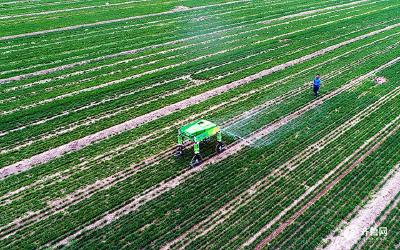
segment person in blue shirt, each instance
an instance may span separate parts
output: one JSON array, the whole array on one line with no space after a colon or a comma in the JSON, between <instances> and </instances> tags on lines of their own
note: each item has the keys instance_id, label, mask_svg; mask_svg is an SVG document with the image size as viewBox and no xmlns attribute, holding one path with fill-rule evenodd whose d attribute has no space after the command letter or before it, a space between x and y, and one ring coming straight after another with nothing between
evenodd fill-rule
<instances>
[{"instance_id":1,"label":"person in blue shirt","mask_svg":"<svg viewBox=\"0 0 400 250\"><path fill-rule=\"evenodd\" d=\"M318 92L320 87L321 81L320 76L321 75L317 74L314 79L313 84L313 89L315 97L318 97Z\"/></svg>"}]
</instances>

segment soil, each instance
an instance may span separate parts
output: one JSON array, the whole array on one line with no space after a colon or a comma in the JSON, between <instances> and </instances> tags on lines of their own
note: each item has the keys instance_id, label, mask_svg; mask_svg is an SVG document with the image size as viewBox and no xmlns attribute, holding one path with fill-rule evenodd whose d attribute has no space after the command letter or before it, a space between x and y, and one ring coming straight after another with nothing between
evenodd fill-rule
<instances>
[{"instance_id":1,"label":"soil","mask_svg":"<svg viewBox=\"0 0 400 250\"><path fill-rule=\"evenodd\" d=\"M387 82L387 79L384 77L375 77L374 80L376 84L381 85Z\"/></svg>"}]
</instances>

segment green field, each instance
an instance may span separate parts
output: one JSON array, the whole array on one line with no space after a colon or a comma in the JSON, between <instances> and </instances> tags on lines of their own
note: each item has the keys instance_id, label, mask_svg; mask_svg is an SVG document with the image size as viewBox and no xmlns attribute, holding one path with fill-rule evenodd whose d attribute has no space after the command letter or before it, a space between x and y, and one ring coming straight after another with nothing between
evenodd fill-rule
<instances>
[{"instance_id":1,"label":"green field","mask_svg":"<svg viewBox=\"0 0 400 250\"><path fill-rule=\"evenodd\" d=\"M399 201L400 187L400 2L396 0L205 0L201 1L187 0L0 0L0 249L233 249L400 249ZM202 163L194 168L189 165L193 156L193 142L184 143L184 157L175 158L178 128L199 119L206 119L220 126L226 150L218 155L214 153L215 139L201 145ZM320 74L322 82L318 97L311 91L315 74ZM388 232L377 236L369 234L375 228L385 228ZM345 234L349 228L355 228L352 234Z\"/></svg>"}]
</instances>

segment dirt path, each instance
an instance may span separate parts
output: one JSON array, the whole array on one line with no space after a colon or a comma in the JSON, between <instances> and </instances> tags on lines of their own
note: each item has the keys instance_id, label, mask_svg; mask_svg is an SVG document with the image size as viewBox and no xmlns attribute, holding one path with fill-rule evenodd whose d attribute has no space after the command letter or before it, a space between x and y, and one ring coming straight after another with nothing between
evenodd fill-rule
<instances>
[{"instance_id":1,"label":"dirt path","mask_svg":"<svg viewBox=\"0 0 400 250\"><path fill-rule=\"evenodd\" d=\"M400 165L397 165L395 174L386 182L383 186L373 197L358 213L340 233L340 234L334 237L332 241L325 249L330 250L347 249L351 249L361 238L369 228L373 225L377 218L396 196L400 191L400 171L399 169Z\"/></svg>"},{"instance_id":2,"label":"dirt path","mask_svg":"<svg viewBox=\"0 0 400 250\"><path fill-rule=\"evenodd\" d=\"M273 240L299 217L307 211L309 207L310 207L329 191L340 181L351 172L354 168L365 160L368 156L374 152L392 135L397 132L400 127L398 124L397 127L391 131L371 148L360 157L336 178L332 181L321 191L315 196L307 203L303 206L293 215L286 221L284 222L276 229L259 243L257 245L255 249L259 250L265 247L269 242ZM342 163L338 164L341 165Z\"/></svg>"},{"instance_id":3,"label":"dirt path","mask_svg":"<svg viewBox=\"0 0 400 250\"><path fill-rule=\"evenodd\" d=\"M49 150L16 163L0 169L0 180L12 174L18 173L29 169L35 165L44 163L56 158L66 153L83 148L93 143L119 133L136 128L138 126L168 115L185 108L199 103L215 96L219 95L239 86L243 85L271 74L311 59L337 49L344 46L363 39L400 26L400 24L395 24L348 40L328 47L305 56L293 60L286 63L275 66L244 78L208 91L198 95L154 111L125 122L114 126L96 133L71 142L53 149ZM394 63L400 60L400 56L390 62Z\"/></svg>"},{"instance_id":4,"label":"dirt path","mask_svg":"<svg viewBox=\"0 0 400 250\"><path fill-rule=\"evenodd\" d=\"M400 203L400 196L392 202L392 206L391 204L382 215L371 227L378 228L387 218L393 210L397 208L397 207ZM356 250L360 250L368 239L369 239L370 235L367 235L369 236L363 238L359 241L355 247ZM400 241L398 245L399 247L400 245ZM398 167L396 170L398 171Z\"/></svg>"}]
</instances>

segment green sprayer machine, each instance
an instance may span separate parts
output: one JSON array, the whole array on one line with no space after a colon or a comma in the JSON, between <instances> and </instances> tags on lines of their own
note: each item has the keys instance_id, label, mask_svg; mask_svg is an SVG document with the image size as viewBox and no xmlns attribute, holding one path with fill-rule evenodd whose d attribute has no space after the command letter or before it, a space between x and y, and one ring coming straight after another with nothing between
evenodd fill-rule
<instances>
[{"instance_id":1,"label":"green sprayer machine","mask_svg":"<svg viewBox=\"0 0 400 250\"><path fill-rule=\"evenodd\" d=\"M191 162L191 166L194 167L200 164L203 159L200 153L200 143L206 142L210 142L210 137L216 135L217 139L216 152L220 153L225 150L225 146L222 140L222 133L219 126L209 121L201 119L188 124L181 127L178 131L178 143L177 150L175 154L178 157L183 155L183 145L184 141L190 141L194 143L194 155Z\"/></svg>"}]
</instances>

